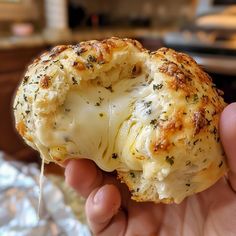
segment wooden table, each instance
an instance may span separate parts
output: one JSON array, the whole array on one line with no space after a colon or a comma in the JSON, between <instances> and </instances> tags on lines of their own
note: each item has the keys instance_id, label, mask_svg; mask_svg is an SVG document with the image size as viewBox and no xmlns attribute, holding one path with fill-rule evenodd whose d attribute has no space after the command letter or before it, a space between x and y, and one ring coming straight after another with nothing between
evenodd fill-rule
<instances>
[{"instance_id":1,"label":"wooden table","mask_svg":"<svg viewBox=\"0 0 236 236\"><path fill-rule=\"evenodd\" d=\"M12 105L14 94L27 66L35 56L45 50L45 47L39 46L41 47L27 47L7 49L1 49L0 52L0 116L0 150L4 151L12 155L17 157L22 160L30 160L35 159L37 155L32 149L25 145L22 139L18 135L15 130L13 117L12 110Z\"/></svg>"}]
</instances>

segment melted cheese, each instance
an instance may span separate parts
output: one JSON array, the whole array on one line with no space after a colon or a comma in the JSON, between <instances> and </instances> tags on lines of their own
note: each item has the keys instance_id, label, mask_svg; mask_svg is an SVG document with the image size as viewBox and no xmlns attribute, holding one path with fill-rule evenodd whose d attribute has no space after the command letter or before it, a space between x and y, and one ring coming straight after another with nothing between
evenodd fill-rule
<instances>
[{"instance_id":1,"label":"melted cheese","mask_svg":"<svg viewBox=\"0 0 236 236\"><path fill-rule=\"evenodd\" d=\"M43 192L42 194L43 184L43 179L44 175L45 163L43 158L42 160L40 173L39 184L39 191L38 206L37 212L38 216L38 220L40 217L40 211L42 199L42 196Z\"/></svg>"},{"instance_id":2,"label":"melted cheese","mask_svg":"<svg viewBox=\"0 0 236 236\"><path fill-rule=\"evenodd\" d=\"M95 161L103 169L107 171L112 171L115 169L128 169L122 162L120 158L112 158L112 155L122 155L122 153L117 153L116 146L116 139L121 126L129 119L134 111L136 103L141 101L145 96L149 88L141 85L144 80L143 75L133 79L125 80L121 80L112 86L112 90L99 86L93 86L85 84L74 90L70 91L64 103L55 114L51 126L53 127L48 129L48 125L41 121L36 124L36 135L38 139L43 146L56 147L58 148L66 143L66 153L71 156L84 156ZM136 128L140 131L140 124ZM136 121L131 118L131 123ZM140 167L134 168L142 169Z\"/></svg>"}]
</instances>

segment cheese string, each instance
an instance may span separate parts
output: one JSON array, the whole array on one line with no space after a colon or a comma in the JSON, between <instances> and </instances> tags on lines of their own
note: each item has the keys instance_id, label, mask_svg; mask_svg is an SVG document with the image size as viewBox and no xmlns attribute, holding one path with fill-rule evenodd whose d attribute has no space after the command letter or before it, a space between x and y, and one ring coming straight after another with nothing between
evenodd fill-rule
<instances>
[{"instance_id":1,"label":"cheese string","mask_svg":"<svg viewBox=\"0 0 236 236\"><path fill-rule=\"evenodd\" d=\"M41 167L40 173L39 184L39 191L38 206L37 212L38 218L39 221L40 219L40 210L42 199L42 189L43 185L44 169L45 165L44 158L42 158Z\"/></svg>"}]
</instances>

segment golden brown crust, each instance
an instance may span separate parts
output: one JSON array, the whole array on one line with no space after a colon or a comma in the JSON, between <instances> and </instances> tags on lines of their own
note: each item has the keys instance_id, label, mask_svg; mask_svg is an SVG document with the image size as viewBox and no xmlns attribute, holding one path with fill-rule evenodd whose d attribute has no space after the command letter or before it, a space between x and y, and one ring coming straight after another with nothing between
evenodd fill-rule
<instances>
[{"instance_id":1,"label":"golden brown crust","mask_svg":"<svg viewBox=\"0 0 236 236\"><path fill-rule=\"evenodd\" d=\"M27 143L39 151L46 161L60 163L70 156L76 158L83 156L94 160L105 171L117 170L119 179L126 183L130 190L134 199L138 201L171 202L181 202L185 197L205 189L210 186L226 172L227 168L224 154L220 143L218 126L220 114L226 105L221 97L222 92L217 89L208 75L187 55L164 47L152 53L143 48L139 42L129 39L110 38L102 41L94 40L80 43L76 45L60 45L45 53L30 65L16 96L14 107L17 130Z\"/></svg>"},{"instance_id":2,"label":"golden brown crust","mask_svg":"<svg viewBox=\"0 0 236 236\"><path fill-rule=\"evenodd\" d=\"M16 128L20 135L24 137L26 132L26 128L25 124L23 120L19 121L16 125Z\"/></svg>"},{"instance_id":3,"label":"golden brown crust","mask_svg":"<svg viewBox=\"0 0 236 236\"><path fill-rule=\"evenodd\" d=\"M40 80L40 86L41 88L46 89L50 87L50 77L46 75Z\"/></svg>"},{"instance_id":4,"label":"golden brown crust","mask_svg":"<svg viewBox=\"0 0 236 236\"><path fill-rule=\"evenodd\" d=\"M193 119L194 124L195 128L194 135L197 135L201 130L202 129L207 125L207 120L205 116L205 110L204 108L200 108L199 111L194 112Z\"/></svg>"}]
</instances>

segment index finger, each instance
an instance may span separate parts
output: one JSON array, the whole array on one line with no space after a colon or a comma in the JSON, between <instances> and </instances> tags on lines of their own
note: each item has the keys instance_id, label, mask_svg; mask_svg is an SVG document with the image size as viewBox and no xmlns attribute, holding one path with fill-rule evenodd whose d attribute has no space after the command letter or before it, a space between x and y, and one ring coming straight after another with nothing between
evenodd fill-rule
<instances>
[{"instance_id":1,"label":"index finger","mask_svg":"<svg viewBox=\"0 0 236 236\"><path fill-rule=\"evenodd\" d=\"M236 103L232 103L225 108L221 116L220 124L220 128L221 140L224 147L225 152L226 152L228 164L230 169L229 176L230 183L233 189L236 191Z\"/></svg>"},{"instance_id":2,"label":"index finger","mask_svg":"<svg viewBox=\"0 0 236 236\"><path fill-rule=\"evenodd\" d=\"M65 168L65 174L66 182L73 188L78 192L85 198L87 198L92 191L103 183L103 175L102 173L92 161L84 159L79 159L75 160L71 159L73 160L68 161Z\"/></svg>"}]
</instances>

